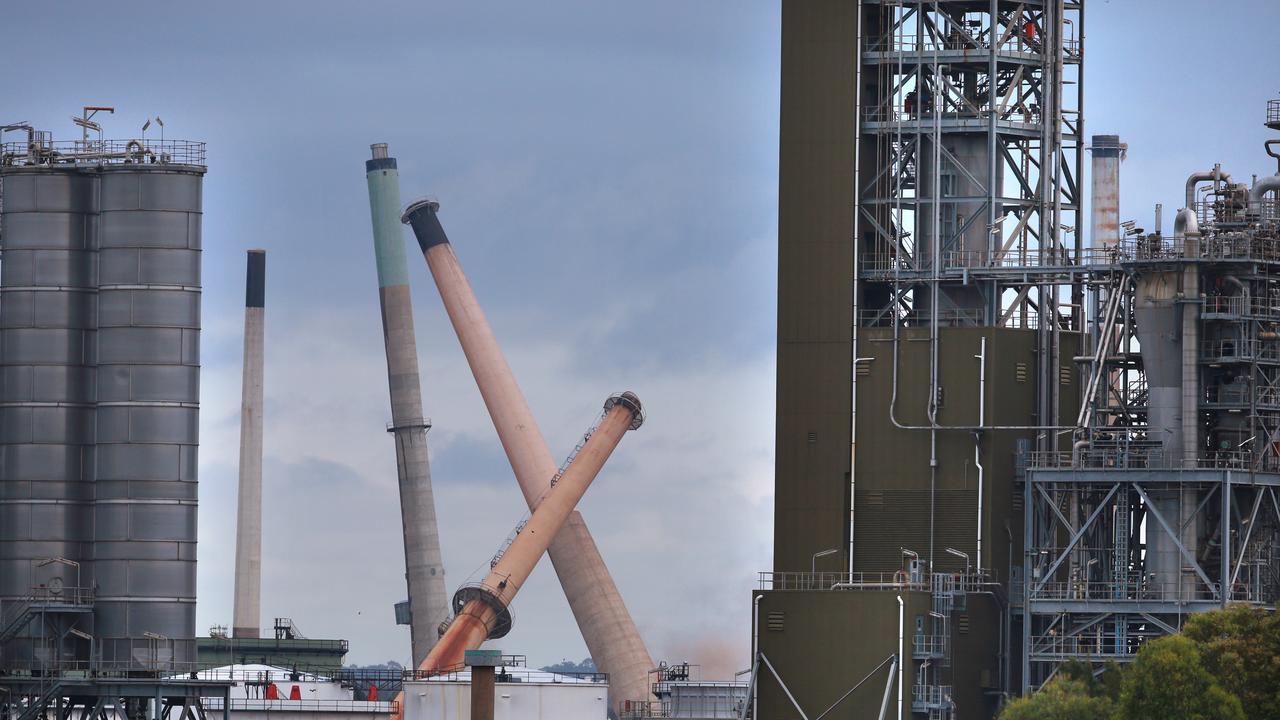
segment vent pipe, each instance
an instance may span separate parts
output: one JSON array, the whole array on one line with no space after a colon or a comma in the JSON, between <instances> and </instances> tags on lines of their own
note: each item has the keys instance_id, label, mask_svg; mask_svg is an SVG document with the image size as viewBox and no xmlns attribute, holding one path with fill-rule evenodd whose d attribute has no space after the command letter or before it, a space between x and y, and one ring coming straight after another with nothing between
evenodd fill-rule
<instances>
[{"instance_id":1,"label":"vent pipe","mask_svg":"<svg viewBox=\"0 0 1280 720\"><path fill-rule=\"evenodd\" d=\"M233 638L260 638L262 506L263 407L264 399L265 249L248 250L247 264L239 472L234 589Z\"/></svg>"}]
</instances>

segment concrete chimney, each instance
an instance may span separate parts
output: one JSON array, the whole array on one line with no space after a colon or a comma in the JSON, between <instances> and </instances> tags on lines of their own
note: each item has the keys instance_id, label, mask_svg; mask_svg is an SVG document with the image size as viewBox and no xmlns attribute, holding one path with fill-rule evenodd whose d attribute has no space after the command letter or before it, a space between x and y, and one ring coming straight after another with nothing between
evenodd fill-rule
<instances>
[{"instance_id":1,"label":"concrete chimney","mask_svg":"<svg viewBox=\"0 0 1280 720\"><path fill-rule=\"evenodd\" d=\"M260 634L262 505L263 408L264 342L265 249L248 250L247 265L239 471L234 589L233 638L258 638Z\"/></svg>"},{"instance_id":2,"label":"concrete chimney","mask_svg":"<svg viewBox=\"0 0 1280 720\"><path fill-rule=\"evenodd\" d=\"M408 207L401 220L412 226L465 355L528 506L535 509L559 470L439 221L437 202L422 199ZM654 664L580 512L573 511L550 545L549 555L591 656L601 670L609 675L611 703L616 712L622 701L649 699L648 673Z\"/></svg>"},{"instance_id":3,"label":"concrete chimney","mask_svg":"<svg viewBox=\"0 0 1280 720\"><path fill-rule=\"evenodd\" d=\"M1121 240L1119 216L1120 165L1128 146L1121 143L1118 135L1095 135L1092 139L1091 233L1089 246L1093 248L1114 248Z\"/></svg>"},{"instance_id":4,"label":"concrete chimney","mask_svg":"<svg viewBox=\"0 0 1280 720\"><path fill-rule=\"evenodd\" d=\"M588 434L588 438L555 484L550 486L509 545L500 551L488 575L481 583L462 586L455 594L453 606L460 608L435 649L417 669L424 673L435 673L462 663L467 652L478 648L485 640L503 638L512 627L510 605L549 546L626 432L640 427L644 421L639 399L631 391L608 398L603 418Z\"/></svg>"},{"instance_id":5,"label":"concrete chimney","mask_svg":"<svg viewBox=\"0 0 1280 720\"><path fill-rule=\"evenodd\" d=\"M366 164L390 396L392 422L388 429L394 436L400 495L413 658L416 665L426 658L438 640L438 629L449 613L428 455L427 436L428 423L424 418L403 228L399 222L400 192L396 159L388 156L386 144L372 145L372 157Z\"/></svg>"}]
</instances>

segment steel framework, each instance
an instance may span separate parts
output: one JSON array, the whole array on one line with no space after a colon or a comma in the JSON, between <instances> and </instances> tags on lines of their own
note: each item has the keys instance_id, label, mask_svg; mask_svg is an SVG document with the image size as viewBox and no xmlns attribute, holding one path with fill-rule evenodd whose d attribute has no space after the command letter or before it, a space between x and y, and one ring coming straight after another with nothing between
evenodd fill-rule
<instances>
[{"instance_id":1,"label":"steel framework","mask_svg":"<svg viewBox=\"0 0 1280 720\"><path fill-rule=\"evenodd\" d=\"M1110 266L1111 259L1089 257L1079 236L1083 163L1083 3L1060 0L863 0L858 75L857 165L855 172L855 327L893 327L896 364L899 327L929 326L931 361L929 427L913 428L935 434L945 430L935 422L941 326L999 326L1037 329L1040 358L1036 421L1049 426L1058 415L1059 333L1084 331L1083 300L1095 264ZM956 709L945 681L952 657L947 643L926 643L913 654L918 681L912 689L913 709L937 720L952 718ZM948 636L955 606L943 598L936 603L925 638ZM1041 432L1040 451L1052 450L1057 437ZM971 428L979 451L986 427ZM855 329L854 358L859 356Z\"/></svg>"},{"instance_id":2,"label":"steel framework","mask_svg":"<svg viewBox=\"0 0 1280 720\"><path fill-rule=\"evenodd\" d=\"M1065 660L1129 662L1145 640L1178 631L1188 615L1240 602L1274 609L1280 589L1280 332L1280 216L1273 201L1263 200L1217 168L1188 179L1188 208L1180 211L1178 229L1171 241L1158 231L1114 247L1111 267L1095 267L1094 351L1085 364L1089 377L1072 452L1028 452L1023 490L1025 556L1022 583L1017 592L1023 611L1023 692L1044 684ZM1212 180L1204 200L1197 200L1197 182Z\"/></svg>"}]
</instances>

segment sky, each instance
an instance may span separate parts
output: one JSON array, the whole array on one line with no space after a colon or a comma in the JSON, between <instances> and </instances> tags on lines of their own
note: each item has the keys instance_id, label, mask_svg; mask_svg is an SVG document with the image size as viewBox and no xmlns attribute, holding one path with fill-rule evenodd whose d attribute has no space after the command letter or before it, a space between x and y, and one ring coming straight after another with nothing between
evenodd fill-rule
<instances>
[{"instance_id":1,"label":"sky","mask_svg":"<svg viewBox=\"0 0 1280 720\"><path fill-rule=\"evenodd\" d=\"M442 202L441 218L555 456L568 455L609 394L629 388L642 398L649 420L623 442L580 506L655 659L699 661L711 677L748 666L751 587L771 562L780 8L776 0L369 2L68 3L55 1L7 6L0 55L9 79L0 98L0 124L26 119L66 140L77 135L68 118L86 104L118 108L104 123L107 137L133 137L147 117L164 117L166 137L207 141L209 171L205 181L198 632L230 623L245 249L268 249L263 623L290 616L309 637L342 637L352 642L348 663L409 662L408 630L393 624L392 605L405 596L394 457L363 163L373 142L386 142L399 160L404 202L429 194ZM1211 12L1172 0L1154 17L1149 3L1090 0L1086 32L1086 133L1118 133L1131 149L1122 171L1122 216L1149 225L1155 202L1178 208L1185 175L1219 162L1239 180L1275 169L1261 151L1265 100L1280 96L1280 81L1266 61L1280 12L1271 0L1223 0ZM437 507L449 590L478 574L524 512L523 503L425 267L411 244L410 272ZM588 654L546 561L515 601L515 630L498 645L539 665Z\"/></svg>"}]
</instances>

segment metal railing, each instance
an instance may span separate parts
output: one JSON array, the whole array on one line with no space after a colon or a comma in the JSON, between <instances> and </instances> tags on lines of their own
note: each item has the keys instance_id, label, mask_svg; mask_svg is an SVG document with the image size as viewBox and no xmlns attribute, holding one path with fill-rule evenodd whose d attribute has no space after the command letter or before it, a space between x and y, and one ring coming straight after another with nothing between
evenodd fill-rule
<instances>
[{"instance_id":1,"label":"metal railing","mask_svg":"<svg viewBox=\"0 0 1280 720\"><path fill-rule=\"evenodd\" d=\"M946 655L949 639L947 635L917 635L913 637L913 653L916 658L940 658Z\"/></svg>"},{"instance_id":2,"label":"metal railing","mask_svg":"<svg viewBox=\"0 0 1280 720\"><path fill-rule=\"evenodd\" d=\"M912 690L912 705L929 708L945 707L951 705L952 686L946 685L913 685Z\"/></svg>"},{"instance_id":3,"label":"metal railing","mask_svg":"<svg viewBox=\"0 0 1280 720\"><path fill-rule=\"evenodd\" d=\"M1039 586L1033 580L1031 587L1030 600L1084 600L1116 602L1163 602L1176 603L1214 601L1220 600L1220 584L1216 583L1210 587L1206 587L1197 579L1195 588L1190 588L1179 582L1158 583L1146 582L1134 586L1127 583L1070 581L1060 582L1047 582ZM1238 598L1247 602L1248 598Z\"/></svg>"},{"instance_id":4,"label":"metal railing","mask_svg":"<svg viewBox=\"0 0 1280 720\"><path fill-rule=\"evenodd\" d=\"M380 701L325 699L303 699L299 700L279 699L273 700L259 699L231 698L229 709L233 711L351 712L395 714L399 705L392 701ZM225 707L221 697L203 698L202 704L206 710L221 710Z\"/></svg>"},{"instance_id":5,"label":"metal railing","mask_svg":"<svg viewBox=\"0 0 1280 720\"><path fill-rule=\"evenodd\" d=\"M1280 344L1273 341L1264 341L1253 339L1242 340L1232 339L1224 340L1220 339L1201 342L1201 360L1212 362L1237 361L1280 361Z\"/></svg>"},{"instance_id":6,"label":"metal railing","mask_svg":"<svg viewBox=\"0 0 1280 720\"><path fill-rule=\"evenodd\" d=\"M936 588L955 593L987 591L996 583L995 577L986 571L963 573L913 573L905 569L890 573L779 571L759 571L759 589L781 591L819 590L828 591L853 590L901 589L930 591Z\"/></svg>"},{"instance_id":7,"label":"metal railing","mask_svg":"<svg viewBox=\"0 0 1280 720\"><path fill-rule=\"evenodd\" d=\"M1267 101L1267 123L1280 123L1280 99L1276 99Z\"/></svg>"},{"instance_id":8,"label":"metal railing","mask_svg":"<svg viewBox=\"0 0 1280 720\"><path fill-rule=\"evenodd\" d=\"M677 701L624 701L620 709L619 720L644 720L650 718L722 718L726 720L738 717L747 699L708 698L683 698ZM744 696L746 688L742 687Z\"/></svg>"},{"instance_id":9,"label":"metal railing","mask_svg":"<svg viewBox=\"0 0 1280 720\"><path fill-rule=\"evenodd\" d=\"M1137 446L1129 448L1105 448L1070 451L1033 451L1028 454L1028 467L1039 469L1115 469L1119 470L1140 469L1181 470L1251 469L1257 458L1253 453L1245 451L1217 451L1210 455L1189 458L1182 454L1166 453L1163 449ZM1274 469L1275 465L1264 460L1264 469Z\"/></svg>"},{"instance_id":10,"label":"metal railing","mask_svg":"<svg viewBox=\"0 0 1280 720\"><path fill-rule=\"evenodd\" d=\"M121 164L206 166L206 144L202 142L182 140L131 139L127 140L82 141L8 142L0 146L0 166L42 166L67 164L117 165Z\"/></svg>"}]
</instances>

